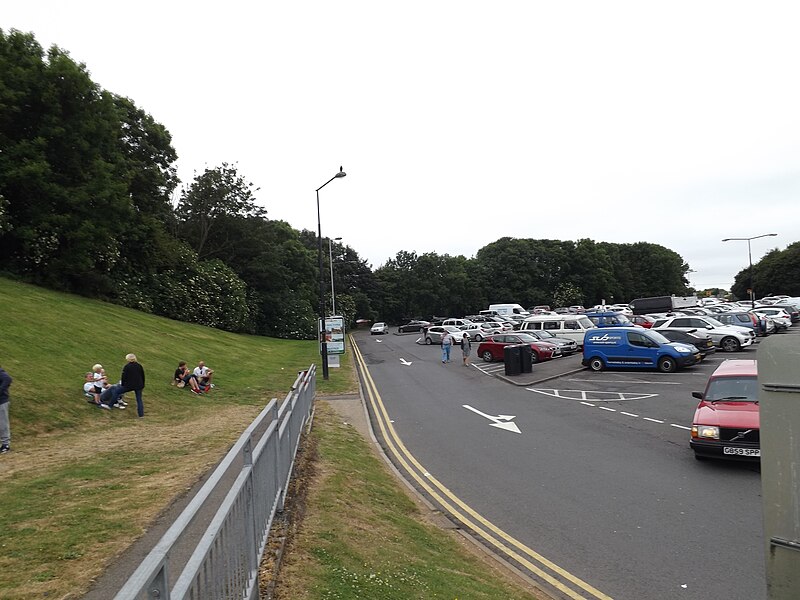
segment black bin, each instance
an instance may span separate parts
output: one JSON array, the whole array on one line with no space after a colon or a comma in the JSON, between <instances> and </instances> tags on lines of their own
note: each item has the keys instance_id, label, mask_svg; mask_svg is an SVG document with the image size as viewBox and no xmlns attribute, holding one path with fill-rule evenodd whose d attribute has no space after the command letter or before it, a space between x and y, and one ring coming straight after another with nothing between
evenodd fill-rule
<instances>
[{"instance_id":1,"label":"black bin","mask_svg":"<svg viewBox=\"0 0 800 600\"><path fill-rule=\"evenodd\" d=\"M504 357L505 375L509 376L518 375L521 373L521 368L522 364L521 357L521 345L508 345L504 347Z\"/></svg>"},{"instance_id":2,"label":"black bin","mask_svg":"<svg viewBox=\"0 0 800 600\"><path fill-rule=\"evenodd\" d=\"M525 344L520 346L520 369L521 373L532 373L533 369L532 349L530 345Z\"/></svg>"}]
</instances>

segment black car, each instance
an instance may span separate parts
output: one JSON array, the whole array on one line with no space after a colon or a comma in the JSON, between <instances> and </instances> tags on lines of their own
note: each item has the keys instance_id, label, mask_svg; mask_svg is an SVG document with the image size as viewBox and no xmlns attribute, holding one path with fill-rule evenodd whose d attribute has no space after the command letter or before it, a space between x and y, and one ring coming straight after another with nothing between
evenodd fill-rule
<instances>
[{"instance_id":1,"label":"black car","mask_svg":"<svg viewBox=\"0 0 800 600\"><path fill-rule=\"evenodd\" d=\"M672 342L677 342L694 345L698 350L703 358L715 352L716 348L710 336L701 333L697 330L687 331L679 329L665 328L655 330L661 334Z\"/></svg>"},{"instance_id":2,"label":"black car","mask_svg":"<svg viewBox=\"0 0 800 600\"><path fill-rule=\"evenodd\" d=\"M417 332L422 331L431 325L431 323L427 321L419 320L412 320L407 323L399 326L398 329L398 333Z\"/></svg>"}]
</instances>

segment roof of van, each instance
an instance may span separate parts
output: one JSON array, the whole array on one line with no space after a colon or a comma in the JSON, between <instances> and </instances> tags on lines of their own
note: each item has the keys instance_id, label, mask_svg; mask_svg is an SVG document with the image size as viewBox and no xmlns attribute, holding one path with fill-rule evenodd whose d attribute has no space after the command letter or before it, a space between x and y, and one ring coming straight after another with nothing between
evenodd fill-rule
<instances>
[{"instance_id":1,"label":"roof of van","mask_svg":"<svg viewBox=\"0 0 800 600\"><path fill-rule=\"evenodd\" d=\"M525 322L545 321L549 321L572 320L583 318L588 318L583 314L557 314L543 315L532 315L524 319Z\"/></svg>"}]
</instances>

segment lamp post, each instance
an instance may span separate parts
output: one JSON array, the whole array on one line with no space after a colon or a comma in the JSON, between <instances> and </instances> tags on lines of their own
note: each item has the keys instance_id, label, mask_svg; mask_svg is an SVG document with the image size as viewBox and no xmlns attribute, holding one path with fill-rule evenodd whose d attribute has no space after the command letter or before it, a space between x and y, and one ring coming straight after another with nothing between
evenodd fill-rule
<instances>
[{"instance_id":1,"label":"lamp post","mask_svg":"<svg viewBox=\"0 0 800 600\"><path fill-rule=\"evenodd\" d=\"M331 283L332 305L332 316L336 316L335 303L334 275L333 267L332 258L332 241L329 237L329 257L330 271ZM342 240L342 237L332 238L336 241Z\"/></svg>"},{"instance_id":2,"label":"lamp post","mask_svg":"<svg viewBox=\"0 0 800 600\"><path fill-rule=\"evenodd\" d=\"M327 344L325 325L324 279L323 271L322 248L321 226L319 196L319 190L323 188L332 181L337 178L345 177L346 174L340 165L340 171L316 190L316 195L318 219L318 256L319 278L319 307L321 352L323 372L323 380L329 379Z\"/></svg>"},{"instance_id":3,"label":"lamp post","mask_svg":"<svg viewBox=\"0 0 800 600\"><path fill-rule=\"evenodd\" d=\"M751 305L751 309L755 308L753 282L753 270L751 248L751 240L767 237L777 236L777 233L769 233L756 236L748 237L726 238L721 240L722 242L733 241L747 241L748 248L749 270L749 286Z\"/></svg>"}]
</instances>

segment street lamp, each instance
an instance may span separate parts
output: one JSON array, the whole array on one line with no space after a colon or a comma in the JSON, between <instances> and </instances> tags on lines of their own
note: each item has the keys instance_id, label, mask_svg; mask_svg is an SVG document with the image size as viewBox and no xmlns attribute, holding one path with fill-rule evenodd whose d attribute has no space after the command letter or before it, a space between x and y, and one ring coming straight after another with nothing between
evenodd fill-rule
<instances>
[{"instance_id":1,"label":"street lamp","mask_svg":"<svg viewBox=\"0 0 800 600\"><path fill-rule=\"evenodd\" d=\"M332 242L329 237L329 259L330 269L331 283L332 305L332 316L336 316L335 303L334 277L332 257ZM341 241L343 237L332 238L336 241Z\"/></svg>"},{"instance_id":2,"label":"street lamp","mask_svg":"<svg viewBox=\"0 0 800 600\"><path fill-rule=\"evenodd\" d=\"M332 181L337 178L345 177L346 174L340 165L340 171L316 190L316 195L318 219L318 256L319 278L319 303L320 335L321 351L323 371L323 380L329 379L327 344L325 325L324 277L323 272L322 247L321 227L319 197L319 190L323 188Z\"/></svg>"},{"instance_id":3,"label":"street lamp","mask_svg":"<svg viewBox=\"0 0 800 600\"><path fill-rule=\"evenodd\" d=\"M751 237L731 238L722 239L722 242L733 241L747 241L748 247L749 269L749 286L751 305L751 309L755 308L753 282L753 270L751 250L751 240L767 237L777 236L777 233L769 233Z\"/></svg>"}]
</instances>

